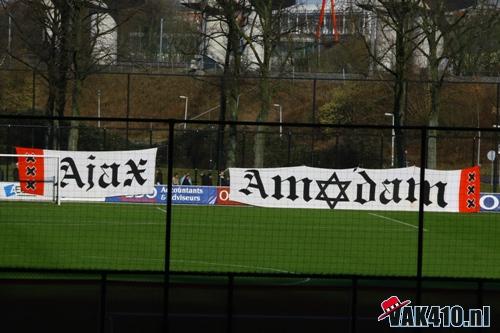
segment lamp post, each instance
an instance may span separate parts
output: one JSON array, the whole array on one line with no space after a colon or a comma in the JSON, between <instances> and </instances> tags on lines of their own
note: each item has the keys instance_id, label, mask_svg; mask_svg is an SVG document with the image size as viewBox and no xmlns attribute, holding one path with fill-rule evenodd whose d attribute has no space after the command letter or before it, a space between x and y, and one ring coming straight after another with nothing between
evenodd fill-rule
<instances>
[{"instance_id":1,"label":"lamp post","mask_svg":"<svg viewBox=\"0 0 500 333\"><path fill-rule=\"evenodd\" d=\"M160 21L160 34L159 45L158 60L158 64L162 61L163 45L163 30L164 18L161 18Z\"/></svg>"},{"instance_id":2,"label":"lamp post","mask_svg":"<svg viewBox=\"0 0 500 333\"><path fill-rule=\"evenodd\" d=\"M394 125L395 125L394 121L395 121L393 113L386 113L383 115L392 117L392 130L391 137L392 135L391 142L391 167L394 167L394 160L395 142L395 132Z\"/></svg>"},{"instance_id":3,"label":"lamp post","mask_svg":"<svg viewBox=\"0 0 500 333\"><path fill-rule=\"evenodd\" d=\"M184 99L185 101L184 119L185 120L187 120L188 104L188 97L186 96L179 96L180 99ZM186 129L187 125L187 123L184 123L184 129Z\"/></svg>"},{"instance_id":4,"label":"lamp post","mask_svg":"<svg viewBox=\"0 0 500 333\"><path fill-rule=\"evenodd\" d=\"M283 120L282 113L282 106L279 104L274 104L274 107L278 107L279 108L278 112L279 110L279 114L280 130L280 140L282 137L282 124Z\"/></svg>"}]
</instances>

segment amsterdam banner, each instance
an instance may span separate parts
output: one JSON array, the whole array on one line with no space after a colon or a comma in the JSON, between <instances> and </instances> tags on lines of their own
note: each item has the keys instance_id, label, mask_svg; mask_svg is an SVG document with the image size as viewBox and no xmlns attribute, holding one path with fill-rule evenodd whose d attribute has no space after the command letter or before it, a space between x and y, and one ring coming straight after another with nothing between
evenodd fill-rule
<instances>
[{"instance_id":1,"label":"amsterdam banner","mask_svg":"<svg viewBox=\"0 0 500 333\"><path fill-rule=\"evenodd\" d=\"M300 166L299 167L254 169L250 168L230 168L230 200L250 205L263 207L367 210L404 211L419 211L420 182L420 168L416 167L393 169L365 169L361 168L345 169L325 169ZM423 185L424 207L425 211L444 212L478 212L480 208L479 202L480 190L480 167L473 167L469 169L446 171L426 169Z\"/></svg>"}]
</instances>

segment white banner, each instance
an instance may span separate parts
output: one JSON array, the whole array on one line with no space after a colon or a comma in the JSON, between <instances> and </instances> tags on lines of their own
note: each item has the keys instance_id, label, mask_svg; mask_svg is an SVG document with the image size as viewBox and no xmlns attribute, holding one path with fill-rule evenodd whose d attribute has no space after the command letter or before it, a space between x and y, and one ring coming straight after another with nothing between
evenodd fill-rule
<instances>
[{"instance_id":1,"label":"white banner","mask_svg":"<svg viewBox=\"0 0 500 333\"><path fill-rule=\"evenodd\" d=\"M59 179L59 189L61 198L102 198L112 196L145 194L153 192L157 148L125 151L102 151L98 152L82 151L63 151L22 148L17 147L16 150L18 154L45 155L51 157L19 157L19 178L21 182L21 187L24 192L41 195L44 193L39 189L40 180L53 179ZM53 168L54 157L59 157L59 175L57 175L57 168Z\"/></svg>"},{"instance_id":2,"label":"white banner","mask_svg":"<svg viewBox=\"0 0 500 333\"><path fill-rule=\"evenodd\" d=\"M333 170L300 166L301 167L252 169L246 168L230 168L230 200L250 205L265 207L333 209L401 211L418 211L420 190L420 168L414 167L395 169L365 169L361 168ZM479 185L480 181L479 166L467 169L448 171L426 169L424 186L425 210L439 212L479 212Z\"/></svg>"}]
</instances>

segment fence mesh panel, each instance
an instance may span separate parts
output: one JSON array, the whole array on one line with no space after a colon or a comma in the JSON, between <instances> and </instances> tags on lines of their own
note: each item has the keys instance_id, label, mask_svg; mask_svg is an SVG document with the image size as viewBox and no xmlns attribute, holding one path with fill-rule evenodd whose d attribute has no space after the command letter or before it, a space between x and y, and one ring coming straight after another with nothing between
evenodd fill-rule
<instances>
[{"instance_id":1,"label":"fence mesh panel","mask_svg":"<svg viewBox=\"0 0 500 333\"><path fill-rule=\"evenodd\" d=\"M285 123L272 125L226 124L205 121L174 124L173 141L169 142L169 121L115 121L111 122L81 121L78 150L90 152L74 169L68 161L61 161L61 181L77 187L77 169L83 189L90 188L90 179L104 187L113 182L113 163L127 169L132 179L135 171L127 164L131 158L139 170L136 150L157 148L150 187L147 193L128 194L117 191L89 198L65 196L63 188L61 205L40 200L25 201L17 192L12 198L6 190L20 185L13 173L17 158L0 159L0 215L1 239L0 268L28 268L162 271L167 261L171 271L237 273L355 275L360 276L418 276L420 259L422 276L500 278L497 266L499 247L496 241L500 232L497 211L500 199L495 193L498 186L498 165L486 158L488 151L496 152L499 140L494 131L410 128L403 129L404 149L399 151L390 127L344 127L298 126ZM54 132L60 140L67 140L72 130L66 123L54 131L51 123L40 121L39 125L0 126L0 146L4 154L15 154L15 147L40 148L52 147ZM481 191L481 213L458 213L462 195L472 198L473 194L462 194L461 189L473 183L462 170L481 163L480 187L474 187L474 191ZM419 211L420 186L424 182L424 211ZM173 182L171 207L167 206L168 182ZM108 160L95 164L91 155L100 156L101 151ZM171 239L166 239L167 224L171 225ZM427 165L423 182L420 167ZM173 211L171 220L165 218L170 207ZM170 165L174 179L167 179ZM170 248L170 257L165 258L166 246ZM168 156L169 146L174 154Z\"/></svg>"}]
</instances>

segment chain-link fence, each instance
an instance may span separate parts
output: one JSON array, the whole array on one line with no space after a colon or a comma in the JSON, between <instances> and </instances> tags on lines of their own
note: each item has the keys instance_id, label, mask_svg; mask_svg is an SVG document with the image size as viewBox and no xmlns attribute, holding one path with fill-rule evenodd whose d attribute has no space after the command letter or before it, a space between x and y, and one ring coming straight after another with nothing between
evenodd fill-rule
<instances>
[{"instance_id":1,"label":"chain-link fence","mask_svg":"<svg viewBox=\"0 0 500 333\"><path fill-rule=\"evenodd\" d=\"M71 163L64 159L58 162L60 169L54 193L59 193L61 205L23 192L23 171L16 147L37 148L42 156L54 154L43 149L52 148L55 136L59 147L64 150L70 130L61 118L56 130L50 126L51 118L16 119L39 125L16 124L12 117L3 116L1 121L13 123L0 126L0 162L2 193L0 204L0 267L3 272L28 271L163 274L167 285L172 274L258 277L387 278L416 279L418 286L427 279L499 280L499 195L495 193L498 181L498 130L493 128L451 128L403 127L405 165L395 165L394 151L400 142L393 139L391 126L361 125L325 125L177 120L80 118L78 151L87 151L83 161ZM119 176L119 168L128 166L129 186L146 179L146 159L137 152L156 147L154 184L147 193L118 192L99 196L69 196L63 187L81 184L82 192L89 193L98 185L105 189L125 183ZM427 168L431 160L435 167ZM478 161L486 161L478 168Z\"/></svg>"}]
</instances>

